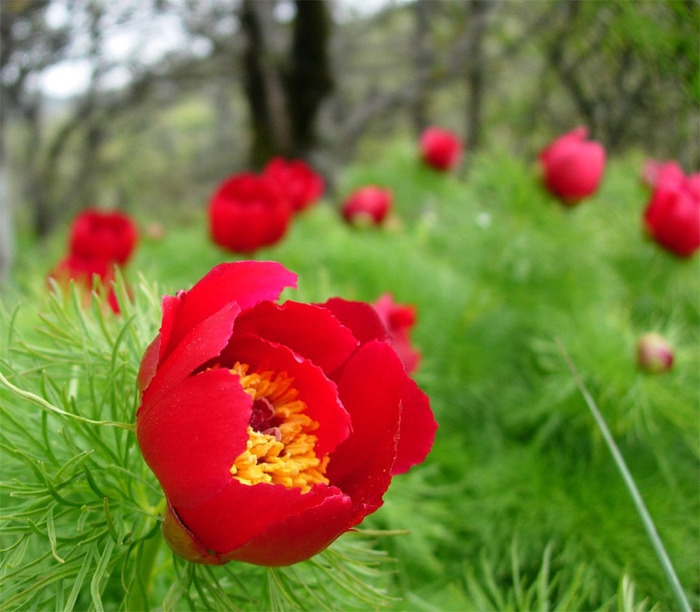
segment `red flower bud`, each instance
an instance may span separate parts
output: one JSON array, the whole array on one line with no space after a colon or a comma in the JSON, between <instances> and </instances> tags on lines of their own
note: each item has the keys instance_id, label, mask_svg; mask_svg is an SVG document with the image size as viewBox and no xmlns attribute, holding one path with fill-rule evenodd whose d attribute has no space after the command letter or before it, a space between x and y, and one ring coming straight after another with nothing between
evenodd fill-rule
<instances>
[{"instance_id":1,"label":"red flower bud","mask_svg":"<svg viewBox=\"0 0 700 612\"><path fill-rule=\"evenodd\" d=\"M640 367L645 371L651 373L657 373L664 372L671 369L674 359L674 354L673 349L669 342L658 333L650 332L641 336L637 345L637 361Z\"/></svg>"},{"instance_id":2,"label":"red flower bud","mask_svg":"<svg viewBox=\"0 0 700 612\"><path fill-rule=\"evenodd\" d=\"M247 261L218 265L188 291L164 298L161 331L144 355L138 378L143 398L136 416L137 439L144 457L163 488L168 504L163 527L165 540L178 555L197 563L225 563L233 559L268 566L286 565L310 558L379 507L392 477L423 461L431 448L436 426L427 397L406 373L374 309L367 304L334 298L323 304L275 303L283 288L295 285L296 277L276 262Z\"/></svg>"},{"instance_id":3,"label":"red flower bud","mask_svg":"<svg viewBox=\"0 0 700 612\"><path fill-rule=\"evenodd\" d=\"M700 248L700 175L680 176L673 172L657 180L643 216L645 230L658 244L670 252L680 257L689 257Z\"/></svg>"},{"instance_id":4,"label":"red flower bud","mask_svg":"<svg viewBox=\"0 0 700 612\"><path fill-rule=\"evenodd\" d=\"M417 368L421 359L421 353L412 346L410 334L416 322L416 312L415 307L395 303L391 294L387 293L381 296L373 305L386 329L393 346L403 363L407 373L413 373Z\"/></svg>"},{"instance_id":5,"label":"red flower bud","mask_svg":"<svg viewBox=\"0 0 700 612\"><path fill-rule=\"evenodd\" d=\"M463 147L461 139L453 132L436 127L428 127L422 134L420 139L421 159L428 165L439 171L448 171L456 167L460 161Z\"/></svg>"},{"instance_id":6,"label":"red flower bud","mask_svg":"<svg viewBox=\"0 0 700 612\"><path fill-rule=\"evenodd\" d=\"M391 210L393 203L393 193L388 189L372 185L368 185L357 189L348 196L343 204L341 213L344 219L349 223L356 225L381 225Z\"/></svg>"},{"instance_id":7,"label":"red flower bud","mask_svg":"<svg viewBox=\"0 0 700 612\"><path fill-rule=\"evenodd\" d=\"M274 244L283 238L287 230L291 216L291 202L276 182L267 177L245 172L230 177L221 183L210 200L209 213L210 234L215 243L231 252L244 254L251 253L262 247Z\"/></svg>"},{"instance_id":8,"label":"red flower bud","mask_svg":"<svg viewBox=\"0 0 700 612\"><path fill-rule=\"evenodd\" d=\"M70 231L69 245L71 253L82 260L100 260L117 263L123 265L128 261L136 245L138 238L136 226L128 216L118 211L105 212L94 209L86 209L75 218Z\"/></svg>"},{"instance_id":9,"label":"red flower bud","mask_svg":"<svg viewBox=\"0 0 700 612\"><path fill-rule=\"evenodd\" d=\"M583 199L592 195L596 192L602 179L605 163L605 151L600 143L593 141L586 141L587 130L584 126L561 136L542 151L539 156L545 187L565 204L570 205L575 205Z\"/></svg>"},{"instance_id":10,"label":"red flower bud","mask_svg":"<svg viewBox=\"0 0 700 612\"><path fill-rule=\"evenodd\" d=\"M290 199L293 211L298 212L307 208L316 202L322 195L324 188L324 183L322 177L316 173L301 159L292 160L288 161L280 157L275 157L265 167L263 172L265 176L275 180Z\"/></svg>"}]
</instances>

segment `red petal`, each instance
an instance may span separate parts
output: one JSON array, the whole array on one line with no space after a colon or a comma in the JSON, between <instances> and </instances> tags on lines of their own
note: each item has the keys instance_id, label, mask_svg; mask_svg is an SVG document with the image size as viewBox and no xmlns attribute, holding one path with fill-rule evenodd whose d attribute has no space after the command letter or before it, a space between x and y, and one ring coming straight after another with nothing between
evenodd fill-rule
<instances>
[{"instance_id":1,"label":"red petal","mask_svg":"<svg viewBox=\"0 0 700 612\"><path fill-rule=\"evenodd\" d=\"M382 495L390 484L392 467L396 457L399 429L401 397L406 377L402 363L392 348L384 342L372 341L359 348L344 368L338 382L339 396L352 418L353 433L331 456L326 475L332 484L337 486L352 498L355 504L369 504L372 508L368 512L382 505Z\"/></svg>"},{"instance_id":2,"label":"red petal","mask_svg":"<svg viewBox=\"0 0 700 612\"><path fill-rule=\"evenodd\" d=\"M274 524L260 535L251 539L248 543L225 556L226 560L237 560L265 566L277 566L288 565L305 560L327 548L336 538L361 521L353 510L353 506L349 497L340 494L327 497L317 505L306 509L299 514L289 515L279 522Z\"/></svg>"},{"instance_id":3,"label":"red petal","mask_svg":"<svg viewBox=\"0 0 700 612\"><path fill-rule=\"evenodd\" d=\"M199 504L214 495L232 481L230 469L238 455L245 450L248 437L247 428L252 408L252 398L243 391L237 377L224 369L213 369L196 375L180 383L171 393L160 395L158 401L140 408L136 421L138 442L145 460L160 482L169 500L177 508Z\"/></svg>"},{"instance_id":4,"label":"red petal","mask_svg":"<svg viewBox=\"0 0 700 612\"><path fill-rule=\"evenodd\" d=\"M432 447L438 425L434 418L427 395L421 390L413 380L407 377L404 384L401 405L401 414L399 438L396 461L392 470L393 475L406 472L413 466L423 462Z\"/></svg>"},{"instance_id":5,"label":"red petal","mask_svg":"<svg viewBox=\"0 0 700 612\"><path fill-rule=\"evenodd\" d=\"M299 398L307 404L306 414L319 424L319 428L314 433L318 438L316 449L317 455L324 455L335 449L350 433L351 423L350 416L339 401L335 384L327 378L323 371L309 361L298 356L287 347L266 341L258 337L248 335L238 338L234 338L222 355L222 362L231 366L236 360L249 364L254 371L285 372L294 379L293 385L299 393Z\"/></svg>"},{"instance_id":6,"label":"red petal","mask_svg":"<svg viewBox=\"0 0 700 612\"><path fill-rule=\"evenodd\" d=\"M363 302L349 301L339 298L332 298L320 305L331 311L338 320L352 331L354 336L362 343L375 339L386 340L388 337L386 330L377 313L372 306Z\"/></svg>"},{"instance_id":7,"label":"red petal","mask_svg":"<svg viewBox=\"0 0 700 612\"><path fill-rule=\"evenodd\" d=\"M218 356L224 348L229 340L235 319L239 312L238 304L234 302L223 305L221 309L208 318L199 322L184 335L181 340L160 364L143 395L143 404L148 405L158 400L163 394L167 393L206 362ZM143 359L151 361L152 355L147 352ZM148 363L143 367L152 367Z\"/></svg>"},{"instance_id":8,"label":"red petal","mask_svg":"<svg viewBox=\"0 0 700 612\"><path fill-rule=\"evenodd\" d=\"M284 287L296 287L296 275L288 271L281 264L274 262L242 261L222 264L215 267L188 291L181 294L178 307L171 325L161 331L162 337L161 357L165 358L184 337L190 329L220 310L226 304L237 303L241 310L246 310L265 300L277 300Z\"/></svg>"},{"instance_id":9,"label":"red petal","mask_svg":"<svg viewBox=\"0 0 700 612\"><path fill-rule=\"evenodd\" d=\"M242 315L236 320L234 334L252 333L268 340L287 346L300 355L308 359L328 373L340 366L358 346L358 342L348 328L340 324L330 311L320 306L289 301L280 306L271 302L264 302Z\"/></svg>"},{"instance_id":10,"label":"red petal","mask_svg":"<svg viewBox=\"0 0 700 612\"><path fill-rule=\"evenodd\" d=\"M160 348L160 333L151 343L147 348L141 362L137 378L138 388L142 392L148 387L157 370Z\"/></svg>"},{"instance_id":11,"label":"red petal","mask_svg":"<svg viewBox=\"0 0 700 612\"><path fill-rule=\"evenodd\" d=\"M299 514L323 503L327 497L344 497L338 489L317 484L310 492L302 494L300 489L268 484L245 485L235 480L229 475L229 484L213 497L194 507L181 508L172 503L182 522L206 548L228 557L228 554L263 534L273 526L282 522L292 515ZM310 534L317 526L312 523L307 526Z\"/></svg>"},{"instance_id":12,"label":"red petal","mask_svg":"<svg viewBox=\"0 0 700 612\"><path fill-rule=\"evenodd\" d=\"M170 339L172 335L172 330L175 323L182 298L186 292L180 290L176 296L164 296L162 300L162 310L163 314L159 334L161 338L160 347L159 360L162 360L166 345L170 344Z\"/></svg>"}]
</instances>

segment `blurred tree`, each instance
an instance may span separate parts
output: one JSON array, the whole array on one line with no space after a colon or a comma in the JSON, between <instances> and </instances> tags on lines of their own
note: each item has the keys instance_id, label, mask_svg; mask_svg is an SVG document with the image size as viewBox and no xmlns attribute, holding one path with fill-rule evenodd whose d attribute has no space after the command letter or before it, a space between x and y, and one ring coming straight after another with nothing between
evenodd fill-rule
<instances>
[{"instance_id":1,"label":"blurred tree","mask_svg":"<svg viewBox=\"0 0 700 612\"><path fill-rule=\"evenodd\" d=\"M466 141L470 150L478 149L481 144L481 134L483 127L483 116L484 80L486 69L486 60L484 52L484 42L487 31L486 17L489 9L495 6L494 0L469 0L466 6L468 26L468 42L466 68L467 95L466 116Z\"/></svg>"},{"instance_id":2,"label":"blurred tree","mask_svg":"<svg viewBox=\"0 0 700 612\"><path fill-rule=\"evenodd\" d=\"M427 83L427 77L431 71L434 59L430 43L430 25L431 17L435 3L430 0L416 0L413 5L415 26L414 37L414 71L419 80L415 97L410 106L413 122L416 133L421 133L430 123L428 110L430 93Z\"/></svg>"},{"instance_id":3,"label":"blurred tree","mask_svg":"<svg viewBox=\"0 0 700 612\"><path fill-rule=\"evenodd\" d=\"M42 115L41 98L36 87L37 74L63 57L68 41L66 29L49 27L45 17L48 0L5 0L0 5L0 183L2 190L0 194L0 282L7 276L13 256L14 241L13 218L13 201L17 192L41 207L45 201L41 192L41 184L37 182L39 167L35 154L37 144L41 137L41 123ZM23 170L22 174L10 174L8 166L8 135L7 124L12 119L23 126L28 138L25 155L22 161Z\"/></svg>"},{"instance_id":4,"label":"blurred tree","mask_svg":"<svg viewBox=\"0 0 700 612\"><path fill-rule=\"evenodd\" d=\"M246 38L244 53L245 91L252 121L253 135L251 162L253 167L259 168L275 155L282 155L291 158L306 158L317 144L316 119L321 103L332 92L333 82L328 52L330 21L325 0L296 0L291 39L285 49L284 37L279 34L279 25L274 18L275 2L261 2L253 0L243 0L241 11L241 26Z\"/></svg>"},{"instance_id":5,"label":"blurred tree","mask_svg":"<svg viewBox=\"0 0 700 612\"><path fill-rule=\"evenodd\" d=\"M580 117L610 150L619 150L634 143L644 143L645 148L663 150L666 155L682 158L691 166L700 162L698 155L696 125L699 96L698 83L700 76L700 4L692 0L664 0L642 3L631 0L602 0L592 3L557 0L549 5L553 15L549 29L538 39L549 69L555 75ZM695 151L679 148L679 144L695 140ZM543 92L552 91L548 86L542 86Z\"/></svg>"}]
</instances>

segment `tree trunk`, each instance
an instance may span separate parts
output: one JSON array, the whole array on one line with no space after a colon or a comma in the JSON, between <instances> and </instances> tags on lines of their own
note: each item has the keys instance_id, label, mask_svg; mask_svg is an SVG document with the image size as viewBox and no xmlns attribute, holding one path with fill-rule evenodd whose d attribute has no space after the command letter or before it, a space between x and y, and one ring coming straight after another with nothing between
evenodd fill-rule
<instances>
[{"instance_id":1,"label":"tree trunk","mask_svg":"<svg viewBox=\"0 0 700 612\"><path fill-rule=\"evenodd\" d=\"M480 147L483 118L483 111L485 61L483 51L483 42L486 29L486 16L490 7L488 0L470 0L468 7L468 24L469 32L468 41L466 78L467 84L467 92L466 141L471 151Z\"/></svg>"},{"instance_id":2,"label":"tree trunk","mask_svg":"<svg viewBox=\"0 0 700 612\"><path fill-rule=\"evenodd\" d=\"M427 85L427 78L433 64L433 55L430 48L430 21L433 5L432 0L417 0L414 5L413 10L415 20L414 41L415 54L414 59L414 68L420 85L416 96L411 105L410 112L415 131L418 135L429 125L428 110L430 89Z\"/></svg>"},{"instance_id":3,"label":"tree trunk","mask_svg":"<svg viewBox=\"0 0 700 612\"><path fill-rule=\"evenodd\" d=\"M275 25L272 18L273 2L261 2L254 0L243 0L241 22L246 41L243 57L245 76L245 92L247 97L253 131L253 140L251 144L251 166L259 169L273 156L280 155L290 158L307 157L316 145L316 127L318 112L323 101L332 90L333 85L328 48L330 24L326 1L322 0L297 0L290 49L276 53L273 47L275 39Z\"/></svg>"}]
</instances>

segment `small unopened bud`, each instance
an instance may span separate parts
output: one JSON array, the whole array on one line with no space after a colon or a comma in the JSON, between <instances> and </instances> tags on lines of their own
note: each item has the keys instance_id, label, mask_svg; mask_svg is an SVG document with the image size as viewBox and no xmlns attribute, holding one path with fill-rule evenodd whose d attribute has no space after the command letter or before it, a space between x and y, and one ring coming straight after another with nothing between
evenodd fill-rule
<instances>
[{"instance_id":1,"label":"small unopened bud","mask_svg":"<svg viewBox=\"0 0 700 612\"><path fill-rule=\"evenodd\" d=\"M667 340L658 333L650 332L641 336L637 345L637 360L638 364L645 372L654 373L664 372L670 370L673 364L674 358L673 348Z\"/></svg>"}]
</instances>

